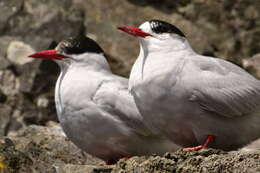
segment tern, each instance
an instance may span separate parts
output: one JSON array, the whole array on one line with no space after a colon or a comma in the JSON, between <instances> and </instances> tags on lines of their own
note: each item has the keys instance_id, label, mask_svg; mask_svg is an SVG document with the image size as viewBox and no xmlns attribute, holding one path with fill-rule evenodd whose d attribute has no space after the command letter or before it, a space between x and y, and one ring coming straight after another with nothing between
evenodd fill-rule
<instances>
[{"instance_id":1,"label":"tern","mask_svg":"<svg viewBox=\"0 0 260 173\"><path fill-rule=\"evenodd\" d=\"M178 146L165 137L154 133L146 126L140 113L139 112L131 95L128 91L128 79L115 75L111 71L104 52L100 46L93 40L83 35L75 37L70 38L59 43L55 49L42 51L31 55L29 57L55 60L54 61L59 65L61 72L55 86L55 101L58 118L63 129L68 138L81 149L90 154L102 159L108 164L112 164L122 157L129 157L139 155L163 154L166 152L178 150Z\"/></svg>"},{"instance_id":2,"label":"tern","mask_svg":"<svg viewBox=\"0 0 260 173\"><path fill-rule=\"evenodd\" d=\"M145 21L139 28L128 26L122 26L117 28L123 31L138 38L140 45L140 52L138 57L132 68L129 80L129 89L133 96L139 110L150 127L167 136L175 143L185 148L182 150L198 150L207 147L219 148L228 151L237 149L260 137L260 81L255 78L240 67L225 60L221 59L197 54L191 47L183 32L175 26L164 21L158 20Z\"/></svg>"}]
</instances>

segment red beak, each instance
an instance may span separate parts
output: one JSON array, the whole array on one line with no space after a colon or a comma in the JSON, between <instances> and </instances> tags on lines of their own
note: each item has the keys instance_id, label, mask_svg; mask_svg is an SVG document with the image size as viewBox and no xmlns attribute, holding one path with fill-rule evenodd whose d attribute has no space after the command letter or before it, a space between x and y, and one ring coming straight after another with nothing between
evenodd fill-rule
<instances>
[{"instance_id":1,"label":"red beak","mask_svg":"<svg viewBox=\"0 0 260 173\"><path fill-rule=\"evenodd\" d=\"M58 52L54 49L50 50L46 50L35 53L31 55L28 56L31 57L36 58L47 59L52 59L61 60L68 57L65 56L57 53Z\"/></svg>"},{"instance_id":2,"label":"red beak","mask_svg":"<svg viewBox=\"0 0 260 173\"><path fill-rule=\"evenodd\" d=\"M118 29L123 31L131 35L139 37L143 37L143 38L148 36L152 36L151 34L144 32L139 28L132 27L128 26L121 26L119 27L118 28Z\"/></svg>"}]
</instances>

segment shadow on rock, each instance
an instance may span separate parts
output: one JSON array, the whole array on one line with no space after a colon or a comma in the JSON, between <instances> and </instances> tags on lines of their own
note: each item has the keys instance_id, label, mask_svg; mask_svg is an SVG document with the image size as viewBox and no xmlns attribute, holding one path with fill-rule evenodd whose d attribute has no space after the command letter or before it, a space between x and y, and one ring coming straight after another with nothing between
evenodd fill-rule
<instances>
[{"instance_id":1,"label":"shadow on rock","mask_svg":"<svg viewBox=\"0 0 260 173\"><path fill-rule=\"evenodd\" d=\"M128 0L129 2L139 6L150 6L163 12L168 14L172 13L176 13L176 11L178 8L179 7L185 6L191 2L191 0L182 0L178 1L166 0Z\"/></svg>"}]
</instances>

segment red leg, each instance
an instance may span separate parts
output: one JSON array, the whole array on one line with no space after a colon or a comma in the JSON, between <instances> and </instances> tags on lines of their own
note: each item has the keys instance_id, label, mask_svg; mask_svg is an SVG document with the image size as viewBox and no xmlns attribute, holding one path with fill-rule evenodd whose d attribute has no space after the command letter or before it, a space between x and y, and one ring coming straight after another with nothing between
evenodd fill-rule
<instances>
[{"instance_id":1,"label":"red leg","mask_svg":"<svg viewBox=\"0 0 260 173\"><path fill-rule=\"evenodd\" d=\"M197 146L195 147L191 147L183 148L182 151L195 151L200 150L204 148L207 148L210 143L212 143L214 137L212 136L214 135L208 135L206 140L204 144L202 145Z\"/></svg>"}]
</instances>

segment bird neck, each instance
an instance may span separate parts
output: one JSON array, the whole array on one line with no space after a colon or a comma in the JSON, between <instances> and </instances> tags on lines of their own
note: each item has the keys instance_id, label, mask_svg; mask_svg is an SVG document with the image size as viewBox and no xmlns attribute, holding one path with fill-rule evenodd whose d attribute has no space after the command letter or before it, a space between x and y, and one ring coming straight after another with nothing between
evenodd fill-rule
<instances>
[{"instance_id":1,"label":"bird neck","mask_svg":"<svg viewBox=\"0 0 260 173\"><path fill-rule=\"evenodd\" d=\"M69 77L76 79L81 78L87 78L88 74L93 72L97 73L112 73L110 69L110 67L105 57L101 54L91 54L84 57L78 57L74 59L69 59L66 61L59 61L57 62L59 66L61 71L55 87L55 97L56 109L58 116L59 120L60 120L65 117L62 117L62 113L65 109L64 102L61 95L61 91L62 83L66 80L66 76L71 75L73 75Z\"/></svg>"},{"instance_id":2,"label":"bird neck","mask_svg":"<svg viewBox=\"0 0 260 173\"><path fill-rule=\"evenodd\" d=\"M62 67L60 67L61 69L61 71L57 81L56 80L55 91L55 102L56 110L58 117L58 118L61 123L62 118L62 114L63 106L62 104L60 92L61 82L62 81L67 70L67 67L66 69L62 69Z\"/></svg>"},{"instance_id":3,"label":"bird neck","mask_svg":"<svg viewBox=\"0 0 260 173\"><path fill-rule=\"evenodd\" d=\"M111 71L110 67L107 61L105 56L103 54L89 53L84 53L86 54L78 55L77 56L77 57L69 59L66 61L58 61L57 63L59 64L61 71L65 71L70 68L83 68L84 70L105 71Z\"/></svg>"},{"instance_id":4,"label":"bird neck","mask_svg":"<svg viewBox=\"0 0 260 173\"><path fill-rule=\"evenodd\" d=\"M107 61L105 56L102 54L90 54L85 58L81 59L78 61L73 62L72 66L73 65L77 67L82 67L86 69L97 71L111 71L110 67Z\"/></svg>"},{"instance_id":5,"label":"bird neck","mask_svg":"<svg viewBox=\"0 0 260 173\"><path fill-rule=\"evenodd\" d=\"M177 63L187 55L190 54L194 54L193 50L186 39L169 39L166 41L158 40L160 41L154 39L153 41L147 42L148 41L142 42L141 40L140 49L140 53L138 59L138 67L141 75L141 79L143 79L144 75L144 69L147 63L147 60L151 62L147 64L158 64L153 66L153 68L159 68L160 64L165 65L165 62L168 62L173 63L173 61Z\"/></svg>"},{"instance_id":6,"label":"bird neck","mask_svg":"<svg viewBox=\"0 0 260 173\"><path fill-rule=\"evenodd\" d=\"M165 39L152 38L146 39L148 40L142 39L140 41L141 45L141 49L142 49L146 52L152 53L155 52L159 52L163 53L174 52L189 51L193 51L188 41L185 39L181 37L179 38L175 38L169 37Z\"/></svg>"}]
</instances>

